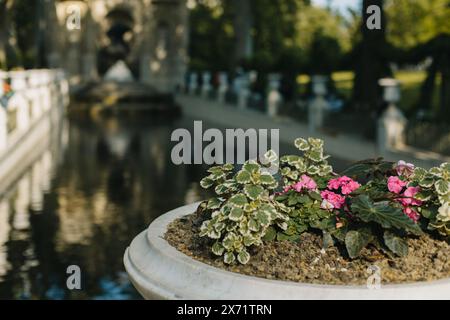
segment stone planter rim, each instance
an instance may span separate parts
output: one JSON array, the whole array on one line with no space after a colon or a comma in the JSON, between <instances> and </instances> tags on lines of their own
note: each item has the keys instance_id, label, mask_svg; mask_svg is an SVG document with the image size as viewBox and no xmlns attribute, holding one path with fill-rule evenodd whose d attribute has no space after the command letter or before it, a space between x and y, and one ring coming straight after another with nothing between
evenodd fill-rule
<instances>
[{"instance_id":1,"label":"stone planter rim","mask_svg":"<svg viewBox=\"0 0 450 320\"><path fill-rule=\"evenodd\" d=\"M322 298L331 299L450 299L450 278L423 282L418 282L399 284L382 284L380 289L369 290L365 285L345 285L323 284L301 283L292 281L267 279L233 272L217 268L189 257L172 246L163 238L169 223L180 217L193 213L201 202L196 202L170 211L154 220L147 229L138 235L127 249L124 256L124 263L131 280L139 292L146 298L179 299L284 299L292 298L296 299L321 298L320 290L326 292ZM201 270L198 275L200 280L202 275L208 275L212 279L216 277L226 277L234 283L250 283L258 287L278 287L282 290L304 292L298 296L287 295L283 297L275 295L258 293L256 297L249 296L244 293L239 297L239 290L230 289L233 294L221 293L214 294L213 289L210 296L197 296L195 288L173 292L178 287L177 283L165 283L171 277L162 275L162 279L157 279L158 275L149 272L147 268L153 269L152 264L159 264L157 260L146 260L157 257L170 260L166 268L172 269L169 264L177 265L182 264L191 268L189 278L194 273ZM146 246L147 252L133 251L138 244ZM214 282L209 282L210 288L214 288ZM173 276L183 282L183 277ZM165 271L156 267L161 272ZM178 283L181 288L182 283ZM310 294L305 294L310 290Z\"/></svg>"}]
</instances>

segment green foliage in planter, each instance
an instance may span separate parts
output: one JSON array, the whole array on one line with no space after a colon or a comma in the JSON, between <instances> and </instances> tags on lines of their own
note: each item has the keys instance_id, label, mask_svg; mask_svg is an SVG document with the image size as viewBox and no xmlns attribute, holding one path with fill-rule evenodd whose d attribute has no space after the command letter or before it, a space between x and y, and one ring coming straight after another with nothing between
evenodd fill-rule
<instances>
[{"instance_id":1,"label":"green foliage in planter","mask_svg":"<svg viewBox=\"0 0 450 320\"><path fill-rule=\"evenodd\" d=\"M420 208L421 214L430 221L427 226L429 230L437 230L442 236L450 236L450 163L443 163L438 167L434 167L428 170L418 167L415 169L412 175L412 179L413 183L421 188L421 192L416 196L421 200L426 201L426 204Z\"/></svg>"},{"instance_id":2,"label":"green foliage in planter","mask_svg":"<svg viewBox=\"0 0 450 320\"><path fill-rule=\"evenodd\" d=\"M323 153L323 141L315 138L297 138L294 144L301 151L301 155L286 155L278 159L273 151L269 151L261 162L247 161L236 174L232 165L216 166L208 170L210 174L201 181L202 188L213 188L217 196L208 200L204 213L208 216L201 227L200 234L214 240L211 252L223 257L226 264L237 262L244 264L250 259L250 247L259 245L264 241L298 241L303 232L322 232L324 247L337 244L345 248L350 258L357 258L366 247L371 245L388 255L404 256L408 254L407 238L427 232L432 235L450 237L450 165L446 163L426 171L400 160L398 164L377 159L359 161L339 175L335 173ZM266 168L280 165L280 179L270 173Z\"/></svg>"},{"instance_id":3,"label":"green foliage in planter","mask_svg":"<svg viewBox=\"0 0 450 320\"><path fill-rule=\"evenodd\" d=\"M233 166L228 164L214 167L209 169L210 175L201 180L201 186L205 188L213 187L217 196L208 201L205 214L210 214L210 219L204 221L200 229L200 235L216 240L212 246L212 251L215 255L224 257L224 262L230 264L236 261L243 264L247 263L250 258L248 247L260 245L270 226L276 225L281 229L286 229L288 220L287 209L284 205L273 200L270 192L278 186L277 181L263 165L255 161L247 161L238 172L231 177ZM267 166L278 160L272 150L266 154L266 159L271 160L263 162Z\"/></svg>"},{"instance_id":4,"label":"green foliage in planter","mask_svg":"<svg viewBox=\"0 0 450 320\"><path fill-rule=\"evenodd\" d=\"M319 178L317 182L321 182L325 181L325 177L329 176L332 173L333 169L326 160L330 156L324 156L323 151L323 140L312 138L305 139L301 138L297 138L294 143L297 148L302 152L302 155L287 155L280 158L281 165L280 170L283 180L284 185L288 185L297 182L303 173L311 177Z\"/></svg>"}]
</instances>

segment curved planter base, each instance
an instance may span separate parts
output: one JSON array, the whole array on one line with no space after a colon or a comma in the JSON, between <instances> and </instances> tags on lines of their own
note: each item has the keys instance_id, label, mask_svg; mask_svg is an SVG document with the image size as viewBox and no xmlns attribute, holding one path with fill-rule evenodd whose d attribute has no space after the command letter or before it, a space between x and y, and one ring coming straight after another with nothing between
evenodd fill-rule
<instances>
[{"instance_id":1,"label":"curved planter base","mask_svg":"<svg viewBox=\"0 0 450 320\"><path fill-rule=\"evenodd\" d=\"M199 203L194 203L171 211L159 217L144 231L137 236L126 251L124 257L125 267L133 284L144 298L149 299L247 299L251 300L264 299L450 299L450 279L422 283L383 285L378 289L370 290L365 286L321 285L272 280L243 275L222 270L197 261L178 251L163 239L168 224L175 219L195 211Z\"/></svg>"}]
</instances>

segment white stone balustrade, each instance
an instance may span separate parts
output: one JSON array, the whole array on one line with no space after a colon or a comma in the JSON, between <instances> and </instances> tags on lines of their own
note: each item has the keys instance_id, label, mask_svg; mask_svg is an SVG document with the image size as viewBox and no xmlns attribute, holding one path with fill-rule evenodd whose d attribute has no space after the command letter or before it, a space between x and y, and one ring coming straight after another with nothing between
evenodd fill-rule
<instances>
[{"instance_id":1,"label":"white stone balustrade","mask_svg":"<svg viewBox=\"0 0 450 320\"><path fill-rule=\"evenodd\" d=\"M378 119L377 128L377 142L378 148L381 154L391 151L397 148L405 146L405 131L407 123L407 119L395 104L401 99L400 90L400 84L396 79L388 78L379 79L379 84L383 89L383 99L388 105L387 109L383 112L382 116Z\"/></svg>"},{"instance_id":2,"label":"white stone balustrade","mask_svg":"<svg viewBox=\"0 0 450 320\"><path fill-rule=\"evenodd\" d=\"M0 155L7 151L6 149L20 142L21 137L51 108L59 108L67 106L69 99L69 89L67 80L65 74L60 70L52 70L41 69L35 70L0 72L0 78L1 86L0 97L4 96L3 85L6 81L10 82L13 93L9 100L3 102L7 105L0 107Z\"/></svg>"},{"instance_id":3,"label":"white stone balustrade","mask_svg":"<svg viewBox=\"0 0 450 320\"><path fill-rule=\"evenodd\" d=\"M201 93L204 98L208 98L210 93L212 89L211 82L211 73L207 71L204 71L202 75L202 84Z\"/></svg>"},{"instance_id":4,"label":"white stone balustrade","mask_svg":"<svg viewBox=\"0 0 450 320\"><path fill-rule=\"evenodd\" d=\"M239 109L246 109L247 107L248 100L250 95L250 91L249 84L250 84L248 75L246 74L242 74L237 77L234 81L235 81L235 85L237 96L237 104Z\"/></svg>"},{"instance_id":5,"label":"white stone balustrade","mask_svg":"<svg viewBox=\"0 0 450 320\"><path fill-rule=\"evenodd\" d=\"M198 86L198 74L194 72L192 72L189 74L189 78L188 89L189 93L193 95L196 94Z\"/></svg>"},{"instance_id":6,"label":"white stone balustrade","mask_svg":"<svg viewBox=\"0 0 450 320\"><path fill-rule=\"evenodd\" d=\"M225 103L226 98L226 94L229 88L228 85L228 74L225 72L220 72L218 78L219 84L218 89L218 93L217 95L219 104L220 103Z\"/></svg>"},{"instance_id":7,"label":"white stone balustrade","mask_svg":"<svg viewBox=\"0 0 450 320\"><path fill-rule=\"evenodd\" d=\"M308 126L311 133L315 132L323 126L325 112L329 107L328 103L325 98L325 96L327 93L327 89L326 85L327 81L326 77L318 75L314 75L316 76L312 76L312 90L315 96L314 98L308 106Z\"/></svg>"},{"instance_id":8,"label":"white stone balustrade","mask_svg":"<svg viewBox=\"0 0 450 320\"><path fill-rule=\"evenodd\" d=\"M274 117L278 114L280 105L282 104L283 99L281 93L279 92L280 84L280 75L278 74L270 74L268 80L268 84L267 107L267 113L270 117Z\"/></svg>"}]
</instances>

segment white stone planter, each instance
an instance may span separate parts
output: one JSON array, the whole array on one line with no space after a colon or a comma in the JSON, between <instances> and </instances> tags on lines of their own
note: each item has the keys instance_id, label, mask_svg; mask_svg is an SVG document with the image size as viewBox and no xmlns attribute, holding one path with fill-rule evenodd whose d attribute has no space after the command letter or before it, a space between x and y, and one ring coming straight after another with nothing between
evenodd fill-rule
<instances>
[{"instance_id":1,"label":"white stone planter","mask_svg":"<svg viewBox=\"0 0 450 320\"><path fill-rule=\"evenodd\" d=\"M145 299L247 299L251 300L262 299L450 299L450 279L421 283L398 285L382 285L380 289L369 289L365 286L319 285L298 283L286 281L269 280L225 271L197 261L178 251L166 242L163 237L169 223L177 218L194 212L199 203L193 203L173 210L161 216L151 223L148 229L138 235L127 249L124 256L125 267L133 284Z\"/></svg>"}]
</instances>

